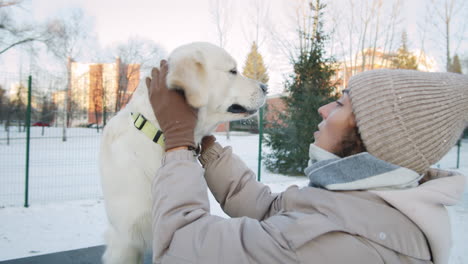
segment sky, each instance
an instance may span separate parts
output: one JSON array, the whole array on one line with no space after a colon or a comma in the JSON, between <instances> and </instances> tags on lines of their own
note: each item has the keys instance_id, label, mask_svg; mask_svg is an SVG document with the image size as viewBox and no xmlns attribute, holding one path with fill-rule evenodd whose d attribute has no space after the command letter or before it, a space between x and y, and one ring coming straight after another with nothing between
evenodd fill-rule
<instances>
[{"instance_id":1,"label":"sky","mask_svg":"<svg viewBox=\"0 0 468 264\"><path fill-rule=\"evenodd\" d=\"M186 43L190 41L210 39L210 32L206 30L210 25L210 19L206 11L210 8L207 1L188 1L184 0L156 1L115 1L103 0L99 1L91 0L70 0L66 1L56 0L34 0L32 4L36 19L41 20L48 18L58 10L72 7L82 7L89 16L94 17L95 23L95 28L98 33L98 38L103 47L118 41L124 41L129 37L133 35L141 35L155 40L170 49Z\"/></svg>"},{"instance_id":2,"label":"sky","mask_svg":"<svg viewBox=\"0 0 468 264\"><path fill-rule=\"evenodd\" d=\"M178 46L195 41L206 41L218 44L217 36L212 14L212 0L98 0L25 0L21 15L25 20L36 21L46 21L65 13L72 8L81 8L92 25L97 42L104 51L116 43L123 42L134 35L150 39L159 44L169 53ZM282 90L284 79L291 71L290 59L278 48L278 44L272 43L270 31L277 31L283 34L294 33L294 7L300 0L264 0L269 5L268 18L264 18L261 22L264 26L260 32L260 51L270 72L270 91L278 92ZM252 21L250 16L253 12L251 7L255 0L231 0L229 11L230 28L227 34L228 39L225 48L237 61L242 68L254 36L245 29ZM417 46L418 31L417 20L427 14L426 4L429 0L403 1L404 5L402 21L410 39L410 45ZM27 61L27 56L21 55L15 50L0 58L3 62L7 61L9 67L15 67L19 60ZM427 49L432 49L436 55L437 64L437 70L443 70L443 52L440 56L440 46L430 44L432 40L428 40ZM349 0L327 1L341 12L346 12L344 3ZM468 45L463 41L459 52L468 56Z\"/></svg>"},{"instance_id":3,"label":"sky","mask_svg":"<svg viewBox=\"0 0 468 264\"><path fill-rule=\"evenodd\" d=\"M73 8L81 8L89 18L100 46L105 49L120 42L125 42L129 37L138 36L153 40L160 45L169 53L178 46L197 41L205 41L218 44L216 31L211 12L210 0L199 0L195 1L181 0L166 0L141 1L103 0L98 1L92 0L27 0L22 6L29 11L20 12L22 16L32 21L45 21L58 16ZM243 12L242 3L248 4L249 0L237 0L231 7L231 25L227 35L227 43L225 47L237 61L238 65L242 65L250 48L250 41L241 27L241 21L234 14L238 12ZM12 51L5 55L2 61L8 61L9 66L18 64L21 59L27 64L27 56L23 55L16 51ZM276 78L270 78L278 87L282 87L282 74L276 74ZM280 0L271 0L272 9L277 10L282 9L275 7L285 4ZM265 60L271 60L276 57L265 53ZM269 47L260 47L261 50ZM271 69L276 68L272 65Z\"/></svg>"}]
</instances>

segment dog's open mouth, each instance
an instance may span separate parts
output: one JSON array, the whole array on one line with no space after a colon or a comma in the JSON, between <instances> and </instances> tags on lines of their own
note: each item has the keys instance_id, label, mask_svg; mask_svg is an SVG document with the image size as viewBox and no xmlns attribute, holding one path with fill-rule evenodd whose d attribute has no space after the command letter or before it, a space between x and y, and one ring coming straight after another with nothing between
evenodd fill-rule
<instances>
[{"instance_id":1,"label":"dog's open mouth","mask_svg":"<svg viewBox=\"0 0 468 264\"><path fill-rule=\"evenodd\" d=\"M234 104L228 107L227 112L233 113L236 114L248 114L250 115L255 113L257 112L256 108L255 110L249 110L242 106L238 104Z\"/></svg>"}]
</instances>

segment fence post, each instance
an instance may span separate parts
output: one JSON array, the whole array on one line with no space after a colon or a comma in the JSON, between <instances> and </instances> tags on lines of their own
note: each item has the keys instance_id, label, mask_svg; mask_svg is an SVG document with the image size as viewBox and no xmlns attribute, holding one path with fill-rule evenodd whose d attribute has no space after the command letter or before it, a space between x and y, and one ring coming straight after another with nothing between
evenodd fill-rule
<instances>
[{"instance_id":1,"label":"fence post","mask_svg":"<svg viewBox=\"0 0 468 264\"><path fill-rule=\"evenodd\" d=\"M26 158L25 179L25 200L24 207L29 207L29 161L30 139L30 134L31 112L31 107L32 81L32 77L33 76L29 75L28 80L28 98L27 102L26 121Z\"/></svg>"},{"instance_id":2,"label":"fence post","mask_svg":"<svg viewBox=\"0 0 468 264\"><path fill-rule=\"evenodd\" d=\"M456 168L459 169L460 157L461 141L461 139L459 139L457 143L457 161Z\"/></svg>"},{"instance_id":3,"label":"fence post","mask_svg":"<svg viewBox=\"0 0 468 264\"><path fill-rule=\"evenodd\" d=\"M261 169L262 151L262 147L263 129L263 106L262 106L259 111L259 141L258 160L258 168L257 177L257 181L261 182Z\"/></svg>"}]
</instances>

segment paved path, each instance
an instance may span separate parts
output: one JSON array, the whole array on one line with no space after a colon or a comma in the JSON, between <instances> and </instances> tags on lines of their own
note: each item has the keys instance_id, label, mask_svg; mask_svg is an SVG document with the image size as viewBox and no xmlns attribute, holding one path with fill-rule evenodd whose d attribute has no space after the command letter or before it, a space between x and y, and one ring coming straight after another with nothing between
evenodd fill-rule
<instances>
[{"instance_id":1,"label":"paved path","mask_svg":"<svg viewBox=\"0 0 468 264\"><path fill-rule=\"evenodd\" d=\"M18 259L4 261L0 261L0 264L101 264L101 257L104 251L104 246L98 246L68 251L54 253L37 256ZM151 258L150 254L145 255L144 264L151 264Z\"/></svg>"}]
</instances>

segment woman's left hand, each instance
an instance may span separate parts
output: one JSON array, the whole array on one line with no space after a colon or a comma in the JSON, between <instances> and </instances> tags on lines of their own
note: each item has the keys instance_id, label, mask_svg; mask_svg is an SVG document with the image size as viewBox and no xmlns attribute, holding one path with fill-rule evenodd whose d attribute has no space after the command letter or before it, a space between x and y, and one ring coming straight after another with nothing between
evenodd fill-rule
<instances>
[{"instance_id":1,"label":"woman's left hand","mask_svg":"<svg viewBox=\"0 0 468 264\"><path fill-rule=\"evenodd\" d=\"M154 112L165 138L165 145L166 151L176 148L186 147L195 149L196 145L194 141L194 132L197 120L198 110L187 104L185 98L181 92L174 90L168 90L166 83L166 78L168 71L167 61L163 60L160 63L160 70L153 68L151 73L152 78L146 77L146 84L149 91L151 104Z\"/></svg>"}]
</instances>

